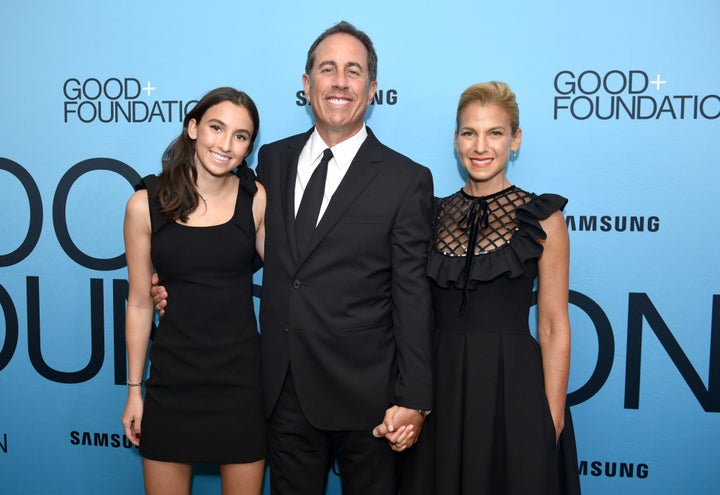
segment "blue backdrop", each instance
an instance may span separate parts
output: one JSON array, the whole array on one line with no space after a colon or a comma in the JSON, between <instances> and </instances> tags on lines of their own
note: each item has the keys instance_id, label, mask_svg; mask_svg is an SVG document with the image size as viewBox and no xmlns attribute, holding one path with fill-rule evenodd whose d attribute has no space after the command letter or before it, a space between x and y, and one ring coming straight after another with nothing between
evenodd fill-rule
<instances>
[{"instance_id":1,"label":"blue backdrop","mask_svg":"<svg viewBox=\"0 0 720 495\"><path fill-rule=\"evenodd\" d=\"M586 494L716 494L720 450L720 270L715 255L720 238L714 207L720 175L716 152L720 111L720 66L718 60L720 4L706 0L573 2L395 1L368 0L351 7L324 0L309 3L216 1L203 6L198 2L4 0L0 6L0 109L0 493L126 494L142 492L141 458L122 435L120 419L126 396L123 321L127 288L122 239L122 215L135 178L158 170L161 151L180 130L185 110L207 90L224 84L239 87L254 97L261 114L260 144L308 129L313 122L300 85L307 47L323 29L344 18L371 34L379 54L378 95L367 122L385 143L433 169L438 196L454 193L464 183L452 147L456 101L462 89L475 82L496 79L508 81L518 95L524 139L520 157L509 168L510 180L529 191L561 193L571 199L565 212L571 236L571 314L573 337L570 394L576 426L583 489ZM219 493L219 478L212 468L199 470L193 494ZM340 493L334 476L327 493Z\"/></svg>"}]
</instances>

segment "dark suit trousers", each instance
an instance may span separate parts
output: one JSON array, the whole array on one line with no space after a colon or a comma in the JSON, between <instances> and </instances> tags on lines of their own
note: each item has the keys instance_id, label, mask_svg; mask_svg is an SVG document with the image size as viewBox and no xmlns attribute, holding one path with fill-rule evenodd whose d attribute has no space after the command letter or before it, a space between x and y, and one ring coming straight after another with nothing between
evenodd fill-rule
<instances>
[{"instance_id":1,"label":"dark suit trousers","mask_svg":"<svg viewBox=\"0 0 720 495\"><path fill-rule=\"evenodd\" d=\"M343 495L396 495L398 488L397 455L391 450L385 439L374 438L371 431L335 431L319 430L309 423L302 412L296 393L291 372L288 372L279 398L268 424L270 480L272 495L325 495L328 472L335 462L339 472Z\"/></svg>"}]
</instances>

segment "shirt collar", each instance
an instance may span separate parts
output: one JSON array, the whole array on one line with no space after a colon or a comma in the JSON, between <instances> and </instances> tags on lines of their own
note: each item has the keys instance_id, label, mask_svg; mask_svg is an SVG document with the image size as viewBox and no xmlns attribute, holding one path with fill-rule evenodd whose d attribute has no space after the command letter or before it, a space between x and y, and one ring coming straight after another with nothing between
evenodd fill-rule
<instances>
[{"instance_id":1,"label":"shirt collar","mask_svg":"<svg viewBox=\"0 0 720 495\"><path fill-rule=\"evenodd\" d=\"M333 160L330 161L329 165L335 164L339 169L344 170L348 168L368 134L366 126L363 122L363 125L357 133L332 147L333 156ZM319 134L316 128L315 128L309 139L309 155L312 159L312 163L317 163L324 152L328 147Z\"/></svg>"}]
</instances>

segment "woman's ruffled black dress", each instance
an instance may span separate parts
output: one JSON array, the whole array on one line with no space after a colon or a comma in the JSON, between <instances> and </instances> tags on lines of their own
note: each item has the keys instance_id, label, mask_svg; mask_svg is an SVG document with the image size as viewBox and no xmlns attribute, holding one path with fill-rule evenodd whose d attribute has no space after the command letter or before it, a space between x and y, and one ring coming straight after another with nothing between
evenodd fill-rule
<instances>
[{"instance_id":1,"label":"woman's ruffled black dress","mask_svg":"<svg viewBox=\"0 0 720 495\"><path fill-rule=\"evenodd\" d=\"M538 222L564 207L567 199L553 194L534 195L513 186L488 197L473 198L461 191L439 201L435 220L434 239L428 262L428 275L432 282L435 328L436 399L432 414L428 417L419 443L407 452L403 494L548 495L580 493L576 448L572 421L567 408L565 427L556 447L554 427L544 389L541 351L529 328L529 310L533 302L533 284L538 272L537 263L543 249L538 240L547 237Z\"/></svg>"}]
</instances>

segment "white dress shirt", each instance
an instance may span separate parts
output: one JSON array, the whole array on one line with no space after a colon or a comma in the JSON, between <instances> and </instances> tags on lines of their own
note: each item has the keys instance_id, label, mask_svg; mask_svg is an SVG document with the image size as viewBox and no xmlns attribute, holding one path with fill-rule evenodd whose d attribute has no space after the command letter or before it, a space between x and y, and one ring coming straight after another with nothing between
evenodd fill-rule
<instances>
[{"instance_id":1,"label":"white dress shirt","mask_svg":"<svg viewBox=\"0 0 720 495\"><path fill-rule=\"evenodd\" d=\"M333 156L329 162L323 199L318 217L318 224L322 217L332 197L347 171L351 163L367 136L367 130L364 124L362 128L354 135L331 148ZM328 147L315 129L303 148L299 156L295 186L294 206L296 215L306 186L312 174L320 162L324 151Z\"/></svg>"}]
</instances>

